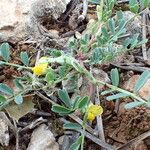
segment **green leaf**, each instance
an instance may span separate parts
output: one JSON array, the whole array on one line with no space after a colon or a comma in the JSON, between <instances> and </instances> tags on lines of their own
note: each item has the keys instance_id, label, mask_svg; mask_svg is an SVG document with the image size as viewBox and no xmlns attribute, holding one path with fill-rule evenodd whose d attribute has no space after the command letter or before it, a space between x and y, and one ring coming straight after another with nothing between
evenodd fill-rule
<instances>
[{"instance_id":1,"label":"green leaf","mask_svg":"<svg viewBox=\"0 0 150 150\"><path fill-rule=\"evenodd\" d=\"M78 107L79 101L80 103L81 97L80 96L76 96L74 100L73 98L73 109L77 109Z\"/></svg>"},{"instance_id":2,"label":"green leaf","mask_svg":"<svg viewBox=\"0 0 150 150\"><path fill-rule=\"evenodd\" d=\"M0 84L0 92L2 92L8 95L12 95L11 96L13 95L13 90L5 84L1 83Z\"/></svg>"},{"instance_id":3,"label":"green leaf","mask_svg":"<svg viewBox=\"0 0 150 150\"><path fill-rule=\"evenodd\" d=\"M70 108L72 107L71 102L71 100L69 96L67 91L65 90L67 89L61 89L63 90L59 90L58 93L59 97L66 106Z\"/></svg>"},{"instance_id":4,"label":"green leaf","mask_svg":"<svg viewBox=\"0 0 150 150\"><path fill-rule=\"evenodd\" d=\"M128 48L129 45L131 45L131 40L132 39L128 38L124 40L126 41L123 42L123 46L126 48Z\"/></svg>"},{"instance_id":5,"label":"green leaf","mask_svg":"<svg viewBox=\"0 0 150 150\"><path fill-rule=\"evenodd\" d=\"M118 24L117 31L119 32L118 35L122 34L126 32L125 26L127 22L123 19L119 19L121 20L118 20Z\"/></svg>"},{"instance_id":6,"label":"green leaf","mask_svg":"<svg viewBox=\"0 0 150 150\"><path fill-rule=\"evenodd\" d=\"M10 52L9 48L10 50L9 45L8 43L3 43L0 47L1 55L6 62L8 62L8 61L10 57Z\"/></svg>"},{"instance_id":7,"label":"green leaf","mask_svg":"<svg viewBox=\"0 0 150 150\"><path fill-rule=\"evenodd\" d=\"M27 53L25 52L21 52L20 55L21 60L24 65L28 66L29 64L29 58Z\"/></svg>"},{"instance_id":8,"label":"green leaf","mask_svg":"<svg viewBox=\"0 0 150 150\"><path fill-rule=\"evenodd\" d=\"M46 82L49 83L53 82L56 78L54 71L50 70L49 70L45 77Z\"/></svg>"},{"instance_id":9,"label":"green leaf","mask_svg":"<svg viewBox=\"0 0 150 150\"><path fill-rule=\"evenodd\" d=\"M125 105L125 109L131 109L142 105L146 103L143 102L135 101L136 102L131 102Z\"/></svg>"},{"instance_id":10,"label":"green leaf","mask_svg":"<svg viewBox=\"0 0 150 150\"><path fill-rule=\"evenodd\" d=\"M90 2L96 4L100 4L100 0L87 0Z\"/></svg>"},{"instance_id":11,"label":"green leaf","mask_svg":"<svg viewBox=\"0 0 150 150\"><path fill-rule=\"evenodd\" d=\"M139 78L136 83L134 87L134 92L138 92L144 85L150 77L150 71L146 70L148 71L144 71Z\"/></svg>"},{"instance_id":12,"label":"green leaf","mask_svg":"<svg viewBox=\"0 0 150 150\"><path fill-rule=\"evenodd\" d=\"M87 45L89 41L89 35L87 34L85 34L80 41L80 44L83 45Z\"/></svg>"},{"instance_id":13,"label":"green leaf","mask_svg":"<svg viewBox=\"0 0 150 150\"><path fill-rule=\"evenodd\" d=\"M117 93L119 94L112 95L107 97L106 99L110 101L113 100L126 97L129 96L128 94L124 93Z\"/></svg>"},{"instance_id":14,"label":"green leaf","mask_svg":"<svg viewBox=\"0 0 150 150\"><path fill-rule=\"evenodd\" d=\"M123 12L121 11L117 11L116 15L117 13L117 20L119 20L123 19Z\"/></svg>"},{"instance_id":15,"label":"green leaf","mask_svg":"<svg viewBox=\"0 0 150 150\"><path fill-rule=\"evenodd\" d=\"M83 39L87 44L89 42L90 38L89 34L85 34L83 37Z\"/></svg>"},{"instance_id":16,"label":"green leaf","mask_svg":"<svg viewBox=\"0 0 150 150\"><path fill-rule=\"evenodd\" d=\"M101 31L104 37L108 39L109 39L109 35L107 29L104 27L102 27Z\"/></svg>"},{"instance_id":17,"label":"green leaf","mask_svg":"<svg viewBox=\"0 0 150 150\"><path fill-rule=\"evenodd\" d=\"M98 22L102 21L103 17L103 3L102 5L103 2L101 0L101 5L97 5L96 10L97 15L98 19Z\"/></svg>"},{"instance_id":18,"label":"green leaf","mask_svg":"<svg viewBox=\"0 0 150 150\"><path fill-rule=\"evenodd\" d=\"M65 123L63 126L64 129L68 129L73 130L81 129L82 127L80 124L76 123Z\"/></svg>"},{"instance_id":19,"label":"green leaf","mask_svg":"<svg viewBox=\"0 0 150 150\"><path fill-rule=\"evenodd\" d=\"M150 0L140 0L140 5L145 8L148 7L150 7Z\"/></svg>"},{"instance_id":20,"label":"green leaf","mask_svg":"<svg viewBox=\"0 0 150 150\"><path fill-rule=\"evenodd\" d=\"M53 49L50 53L50 55L54 57L58 57L61 56L61 51L56 49Z\"/></svg>"},{"instance_id":21,"label":"green leaf","mask_svg":"<svg viewBox=\"0 0 150 150\"><path fill-rule=\"evenodd\" d=\"M99 64L103 57L102 54L102 49L100 47L96 47L93 51L92 55L90 59L91 59L91 63L94 64Z\"/></svg>"},{"instance_id":22,"label":"green leaf","mask_svg":"<svg viewBox=\"0 0 150 150\"><path fill-rule=\"evenodd\" d=\"M118 86L119 84L119 73L117 68L113 69L112 68L110 75L111 75L111 79L112 83L114 86Z\"/></svg>"},{"instance_id":23,"label":"green leaf","mask_svg":"<svg viewBox=\"0 0 150 150\"><path fill-rule=\"evenodd\" d=\"M19 89L23 90L24 89L23 85L19 82L19 79L14 79L13 81L16 87Z\"/></svg>"},{"instance_id":24,"label":"green leaf","mask_svg":"<svg viewBox=\"0 0 150 150\"><path fill-rule=\"evenodd\" d=\"M78 108L80 109L84 108L88 105L89 101L89 97L88 96L84 96L86 97L81 98L79 103L78 104Z\"/></svg>"},{"instance_id":25,"label":"green leaf","mask_svg":"<svg viewBox=\"0 0 150 150\"><path fill-rule=\"evenodd\" d=\"M137 45L138 44L138 40L139 34L138 33L134 35L131 40L131 48L135 48Z\"/></svg>"},{"instance_id":26,"label":"green leaf","mask_svg":"<svg viewBox=\"0 0 150 150\"><path fill-rule=\"evenodd\" d=\"M108 20L108 26L110 30L112 33L113 34L115 34L115 23L114 18L113 20L112 18Z\"/></svg>"},{"instance_id":27,"label":"green leaf","mask_svg":"<svg viewBox=\"0 0 150 150\"><path fill-rule=\"evenodd\" d=\"M140 6L139 8L139 4L137 0L130 0L129 2L129 6L130 10L134 13L138 13Z\"/></svg>"},{"instance_id":28,"label":"green leaf","mask_svg":"<svg viewBox=\"0 0 150 150\"><path fill-rule=\"evenodd\" d=\"M150 95L147 100L147 107L150 108Z\"/></svg>"},{"instance_id":29,"label":"green leaf","mask_svg":"<svg viewBox=\"0 0 150 150\"><path fill-rule=\"evenodd\" d=\"M19 105L23 103L23 98L21 94L18 95L14 97L15 99L14 98L15 103Z\"/></svg>"},{"instance_id":30,"label":"green leaf","mask_svg":"<svg viewBox=\"0 0 150 150\"><path fill-rule=\"evenodd\" d=\"M83 136L81 135L76 141L76 142L71 145L69 149L70 150L79 150L80 146L82 142Z\"/></svg>"},{"instance_id":31,"label":"green leaf","mask_svg":"<svg viewBox=\"0 0 150 150\"><path fill-rule=\"evenodd\" d=\"M66 74L67 69L66 66L60 66L59 69L59 75L62 77L64 77Z\"/></svg>"},{"instance_id":32,"label":"green leaf","mask_svg":"<svg viewBox=\"0 0 150 150\"><path fill-rule=\"evenodd\" d=\"M116 2L116 0L110 0L112 1L108 2L109 8L109 10L113 10L113 8Z\"/></svg>"},{"instance_id":33,"label":"green leaf","mask_svg":"<svg viewBox=\"0 0 150 150\"><path fill-rule=\"evenodd\" d=\"M63 106L59 105L53 105L52 107L52 111L60 114L66 114L66 115L71 113L73 111Z\"/></svg>"},{"instance_id":34,"label":"green leaf","mask_svg":"<svg viewBox=\"0 0 150 150\"><path fill-rule=\"evenodd\" d=\"M0 95L0 104L5 102L6 100L6 98L4 96Z\"/></svg>"}]
</instances>

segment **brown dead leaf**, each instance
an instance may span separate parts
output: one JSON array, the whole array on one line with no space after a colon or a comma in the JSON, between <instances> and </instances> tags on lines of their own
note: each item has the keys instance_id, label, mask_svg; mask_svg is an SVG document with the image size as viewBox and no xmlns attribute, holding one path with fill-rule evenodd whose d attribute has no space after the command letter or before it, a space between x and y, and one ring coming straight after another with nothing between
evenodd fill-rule
<instances>
[{"instance_id":1,"label":"brown dead leaf","mask_svg":"<svg viewBox=\"0 0 150 150\"><path fill-rule=\"evenodd\" d=\"M32 99L31 97L27 97L25 98L24 99L24 100L22 104L18 105L14 103L11 104L5 108L10 117L16 120L17 121L22 117L28 113L33 110L34 106L34 102L33 104Z\"/></svg>"}]
</instances>

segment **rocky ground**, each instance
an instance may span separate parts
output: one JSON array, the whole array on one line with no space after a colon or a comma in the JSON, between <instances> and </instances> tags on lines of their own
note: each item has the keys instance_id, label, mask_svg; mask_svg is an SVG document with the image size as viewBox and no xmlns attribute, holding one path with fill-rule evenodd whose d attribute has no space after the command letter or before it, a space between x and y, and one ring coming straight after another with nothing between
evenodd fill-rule
<instances>
[{"instance_id":1,"label":"rocky ground","mask_svg":"<svg viewBox=\"0 0 150 150\"><path fill-rule=\"evenodd\" d=\"M97 19L95 12L95 5L89 4L89 10L86 15L82 14L83 10L83 2L80 0L1 0L0 3L0 43L7 42L10 44L11 52L11 62L19 64L21 63L18 57L20 52L24 51L28 52L31 57L31 66L35 63L38 51L56 48L63 50L66 54L68 52L67 43L71 37L78 37L86 28L91 19ZM62 118L51 111L51 104L43 97L39 94L35 95L30 94L25 97L27 99L23 105L19 108L13 105L0 112L0 137L1 149L8 150L20 149L23 150L67 150L71 143L79 136L77 132L71 131L64 131ZM145 107L138 107L131 110L125 110L124 105L132 100L128 98L123 99L118 102L112 102L106 101L106 96L100 96L104 112L102 115L103 124L106 142L108 144L118 148L118 150L150 150L150 109ZM112 62L98 66L99 70L97 75L100 80L109 81L110 68L117 67L121 73L121 82L120 87L133 92L133 87L142 71L149 70L150 50L150 41L146 45L147 48L146 61L143 57L143 51L139 48L129 53L124 56L120 56ZM11 87L13 87L12 81L14 76L19 76L22 74L10 66L2 68L0 65L0 83L6 83ZM127 30L130 35L139 32L142 40L143 36L143 27L141 22L142 18L135 18L133 22L127 26ZM84 147L89 150L101 150L101 147L92 136L86 138L86 141ZM80 94L85 94L92 96L89 90L92 86L88 81L81 79ZM150 92L150 78L145 85L141 89L138 94L144 99L148 97ZM150 18L147 17L145 24L148 26L145 36L150 39ZM133 14L128 10L124 12L124 16L128 18L133 17ZM116 8L119 9L124 9L125 3L121 0ZM96 132L97 130L97 124L95 120L91 125ZM69 83L62 83L68 87ZM33 102L27 100L32 98ZM102 89L106 87L101 87Z\"/></svg>"}]
</instances>

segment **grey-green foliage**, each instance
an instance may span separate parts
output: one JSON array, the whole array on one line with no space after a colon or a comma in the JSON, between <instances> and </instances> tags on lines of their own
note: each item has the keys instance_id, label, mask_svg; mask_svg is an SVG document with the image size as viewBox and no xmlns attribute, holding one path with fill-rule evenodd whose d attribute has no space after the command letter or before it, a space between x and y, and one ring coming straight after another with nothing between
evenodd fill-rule
<instances>
[{"instance_id":1,"label":"grey-green foliage","mask_svg":"<svg viewBox=\"0 0 150 150\"><path fill-rule=\"evenodd\" d=\"M16 79L13 80L13 82L18 89L23 90L24 89L23 85L20 81L20 80L16 78Z\"/></svg>"},{"instance_id":2,"label":"grey-green foliage","mask_svg":"<svg viewBox=\"0 0 150 150\"><path fill-rule=\"evenodd\" d=\"M116 0L100 0L99 5L97 7L97 11L98 21L101 21L99 22L103 21L107 21L108 19L108 17L109 19L112 14L113 8L116 3Z\"/></svg>"},{"instance_id":3,"label":"grey-green foliage","mask_svg":"<svg viewBox=\"0 0 150 150\"><path fill-rule=\"evenodd\" d=\"M112 100L116 100L122 98L129 96L128 94L124 93L118 93L107 97L106 99L110 101Z\"/></svg>"},{"instance_id":4,"label":"grey-green foliage","mask_svg":"<svg viewBox=\"0 0 150 150\"><path fill-rule=\"evenodd\" d=\"M21 52L20 55L21 60L24 65L28 66L29 64L29 58L27 52Z\"/></svg>"},{"instance_id":5,"label":"grey-green foliage","mask_svg":"<svg viewBox=\"0 0 150 150\"><path fill-rule=\"evenodd\" d=\"M2 45L1 43L0 50L0 56L2 57L4 61L8 62L10 58L10 48L8 43L3 43Z\"/></svg>"},{"instance_id":6,"label":"grey-green foliage","mask_svg":"<svg viewBox=\"0 0 150 150\"><path fill-rule=\"evenodd\" d=\"M127 51L129 46L130 46L131 49L135 48L139 44L138 38L139 34L137 34L133 35L133 38L127 38L122 44L118 45L116 43L120 37L122 37L126 32L126 26L128 22L123 16L123 15L122 11L118 11L116 14L116 17L112 18L108 18L104 25L100 28L99 29L99 24L98 22L92 26L94 27L90 30L95 32L93 32L91 34L95 36L95 40L96 39L92 45L89 45L89 43L93 40L89 38L91 37L91 35L87 33L88 34L84 34L82 38L79 40L74 39L74 40L70 42L70 48L75 50L77 51L81 51L82 53L86 53L90 51L92 55L89 58L90 63L93 64L99 64L107 61L111 61L113 59L120 53L125 52ZM101 30L101 32L100 33L97 31ZM96 34L95 30L96 31L98 32ZM94 30L92 29L95 28Z\"/></svg>"},{"instance_id":7,"label":"grey-green foliage","mask_svg":"<svg viewBox=\"0 0 150 150\"><path fill-rule=\"evenodd\" d=\"M148 71L144 71L139 78L136 83L134 87L134 92L138 92L144 85L148 80L150 77L150 71L146 70Z\"/></svg>"},{"instance_id":8,"label":"grey-green foliage","mask_svg":"<svg viewBox=\"0 0 150 150\"><path fill-rule=\"evenodd\" d=\"M67 115L74 112L77 109L82 110L87 107L87 106L89 102L89 97L86 96L82 97L77 96L75 99L70 99L70 95L69 97L67 90L65 89L60 90L58 91L58 95L62 103L62 105L53 105L52 107L52 111L53 111L60 114L61 115Z\"/></svg>"},{"instance_id":9,"label":"grey-green foliage","mask_svg":"<svg viewBox=\"0 0 150 150\"><path fill-rule=\"evenodd\" d=\"M130 0L129 3L130 10L135 13L137 13L140 7L139 6L138 0Z\"/></svg>"},{"instance_id":10,"label":"grey-green foliage","mask_svg":"<svg viewBox=\"0 0 150 150\"><path fill-rule=\"evenodd\" d=\"M127 103L125 106L126 109L131 109L136 107L141 106L145 104L144 102L135 101L133 102Z\"/></svg>"},{"instance_id":11,"label":"grey-green foliage","mask_svg":"<svg viewBox=\"0 0 150 150\"><path fill-rule=\"evenodd\" d=\"M79 110L84 113L85 113L86 110L88 106L89 102L89 97L86 96L82 97L78 96L74 98L76 99L70 99L70 98L66 89L63 89L58 91L58 95L62 103L62 105L60 104L61 105L56 104L52 106L52 111L59 114L60 115L68 115L73 113L74 111ZM78 131L83 128L82 126L77 123L74 123L68 122L64 124L63 127L65 129L77 130ZM84 138L84 137L82 134L76 141L76 142L71 145L69 149L70 150L78 150L80 147L82 143L83 145L82 141Z\"/></svg>"},{"instance_id":12,"label":"grey-green foliage","mask_svg":"<svg viewBox=\"0 0 150 150\"><path fill-rule=\"evenodd\" d=\"M129 3L129 7L132 12L137 13L141 10L139 9L143 9L148 8L150 7L150 0L130 0Z\"/></svg>"},{"instance_id":13,"label":"grey-green foliage","mask_svg":"<svg viewBox=\"0 0 150 150\"><path fill-rule=\"evenodd\" d=\"M71 100L66 90L64 89L60 90L58 92L59 97L64 104L68 107L72 107Z\"/></svg>"},{"instance_id":14,"label":"grey-green foliage","mask_svg":"<svg viewBox=\"0 0 150 150\"><path fill-rule=\"evenodd\" d=\"M0 95L0 105L4 103L6 100L6 98L2 95Z\"/></svg>"},{"instance_id":15,"label":"grey-green foliage","mask_svg":"<svg viewBox=\"0 0 150 150\"><path fill-rule=\"evenodd\" d=\"M95 4L99 4L100 2L100 0L87 0L90 2Z\"/></svg>"},{"instance_id":16,"label":"grey-green foliage","mask_svg":"<svg viewBox=\"0 0 150 150\"><path fill-rule=\"evenodd\" d=\"M23 103L23 98L21 94L19 94L15 96L14 99L15 103L18 104L18 105Z\"/></svg>"},{"instance_id":17,"label":"grey-green foliage","mask_svg":"<svg viewBox=\"0 0 150 150\"><path fill-rule=\"evenodd\" d=\"M123 36L126 32L126 26L128 22L128 19L126 22L125 19L124 19L121 11L120 10L117 14L117 18L116 20L112 19L108 19L107 24L107 28L105 27L102 28L102 34L97 36L97 40L93 48L93 54L91 57L91 62L94 63L101 63L107 61L109 61L115 58L119 53L125 52L129 49L127 48L133 49L140 44L142 43L138 41L139 34L134 34L132 38L129 38L125 39L123 43L119 45L115 44L121 36ZM145 40L141 42L147 42L147 40ZM95 57L98 56L100 57Z\"/></svg>"},{"instance_id":18,"label":"grey-green foliage","mask_svg":"<svg viewBox=\"0 0 150 150\"><path fill-rule=\"evenodd\" d=\"M114 86L118 86L119 84L119 72L117 68L113 69L112 69L110 74L112 83Z\"/></svg>"},{"instance_id":19,"label":"grey-green foliage","mask_svg":"<svg viewBox=\"0 0 150 150\"><path fill-rule=\"evenodd\" d=\"M108 89L110 90L106 90L101 93L101 95L105 95L109 94L110 95L105 98L110 101L113 100L122 100L120 99L127 97L131 97L132 99L132 96L127 93L129 92L122 93L124 92L116 93L115 89ZM144 71L139 77L135 84L134 89L133 88L134 93L137 93L147 82L150 78L150 71L146 70L148 71ZM148 96L147 99L144 103L143 99L142 101L139 101L135 99L135 101L133 102L127 103L125 106L126 109L131 109L135 107L143 105L147 107L150 107L150 99ZM111 70L111 75L110 73L111 77L112 83L114 86L118 86L119 84L119 73L117 69L116 68Z\"/></svg>"},{"instance_id":20,"label":"grey-green foliage","mask_svg":"<svg viewBox=\"0 0 150 150\"><path fill-rule=\"evenodd\" d=\"M5 84L1 83L0 84L0 92L1 92L10 96L14 95L13 94L13 90Z\"/></svg>"},{"instance_id":21,"label":"grey-green foliage","mask_svg":"<svg viewBox=\"0 0 150 150\"><path fill-rule=\"evenodd\" d=\"M117 1L115 0L106 0L108 1L102 0L91 0L89 1L98 4L97 7L97 12L98 20L90 24L90 31L86 31L88 32L82 35L84 36L79 40L75 39L70 42L70 48L75 51L80 51L83 53L89 53L92 55L88 55L88 59L91 64L100 64L109 61L111 61L116 58L116 56L136 47L143 43L144 43L148 42L145 38L143 41L139 41L139 35L138 33L132 36L134 37L130 38L126 38L121 44L120 40L119 45L117 44L119 39L126 34L126 27L128 23L132 21L132 19L128 20L125 20L124 16L122 11L118 11L116 12L116 16L112 18L112 12L113 8ZM139 8L142 4L143 5L148 8L148 2L146 1L138 2L135 0L131 0L129 4L130 8L134 9L138 6Z\"/></svg>"},{"instance_id":22,"label":"grey-green foliage","mask_svg":"<svg viewBox=\"0 0 150 150\"><path fill-rule=\"evenodd\" d=\"M70 150L79 150L80 147L82 143L83 135L81 135L76 141L76 142L71 145L69 149Z\"/></svg>"},{"instance_id":23,"label":"grey-green foliage","mask_svg":"<svg viewBox=\"0 0 150 150\"><path fill-rule=\"evenodd\" d=\"M83 127L81 125L77 123L73 123L69 122L70 123L65 123L63 126L64 129L70 129L74 130L81 129Z\"/></svg>"}]
</instances>

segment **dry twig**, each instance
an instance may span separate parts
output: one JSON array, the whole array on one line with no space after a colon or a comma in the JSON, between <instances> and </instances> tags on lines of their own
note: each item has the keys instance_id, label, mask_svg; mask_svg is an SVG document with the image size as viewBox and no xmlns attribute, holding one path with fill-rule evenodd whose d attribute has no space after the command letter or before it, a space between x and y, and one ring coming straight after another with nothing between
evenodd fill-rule
<instances>
[{"instance_id":1,"label":"dry twig","mask_svg":"<svg viewBox=\"0 0 150 150\"><path fill-rule=\"evenodd\" d=\"M97 118L97 124L98 130L99 138L105 142L105 138L104 134L103 123L102 118L103 117L99 116ZM95 100L95 103L98 105L100 105L99 92L99 88L97 85L97 90L96 90L97 92L97 96Z\"/></svg>"},{"instance_id":2,"label":"dry twig","mask_svg":"<svg viewBox=\"0 0 150 150\"><path fill-rule=\"evenodd\" d=\"M145 62L147 59L146 45L145 43L143 45L142 43L142 48L143 58ZM142 26L142 38L145 39L146 39L146 26ZM143 24L146 24L146 15L147 14L143 13L142 18Z\"/></svg>"},{"instance_id":3,"label":"dry twig","mask_svg":"<svg viewBox=\"0 0 150 150\"><path fill-rule=\"evenodd\" d=\"M78 17L78 22L80 22L84 20L85 20L87 14L88 6L88 1L87 0L83 0L83 10L82 14Z\"/></svg>"},{"instance_id":4,"label":"dry twig","mask_svg":"<svg viewBox=\"0 0 150 150\"><path fill-rule=\"evenodd\" d=\"M85 137L89 138L90 140L102 147L108 150L115 150L115 148L111 145L108 144L102 140L94 136L88 132L86 130L85 132L81 129L76 131L83 133L84 133ZM64 119L60 119L65 123L69 122L68 121Z\"/></svg>"}]
</instances>

